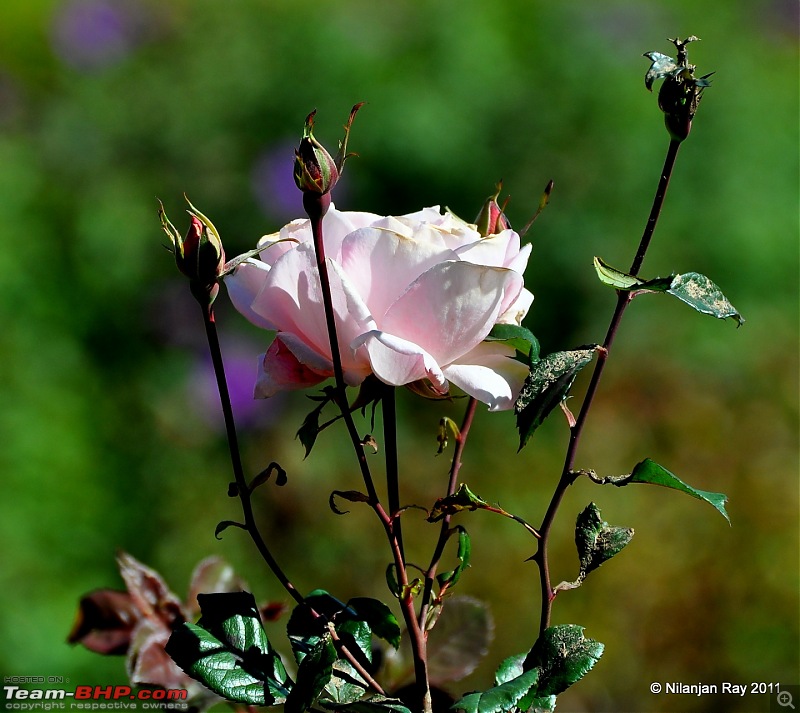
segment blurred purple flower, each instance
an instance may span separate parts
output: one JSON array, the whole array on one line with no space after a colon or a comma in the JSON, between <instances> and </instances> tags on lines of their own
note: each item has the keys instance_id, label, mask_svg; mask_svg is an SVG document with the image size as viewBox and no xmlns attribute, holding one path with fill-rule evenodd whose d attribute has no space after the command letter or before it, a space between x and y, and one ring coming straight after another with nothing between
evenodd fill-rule
<instances>
[{"instance_id":1,"label":"blurred purple flower","mask_svg":"<svg viewBox=\"0 0 800 713\"><path fill-rule=\"evenodd\" d=\"M141 35L139 19L142 15L137 3L131 0L113 2L106 0L72 0L62 4L54 13L51 34L53 49L56 55L66 64L79 71L99 70L118 62L129 54L136 45Z\"/></svg>"},{"instance_id":2,"label":"blurred purple flower","mask_svg":"<svg viewBox=\"0 0 800 713\"><path fill-rule=\"evenodd\" d=\"M254 388L258 367L258 360L254 356L258 350L246 339L237 339L233 341L226 340L222 347L227 382L233 411L237 426L244 428L264 427L272 424L279 418L284 409L285 404L283 400L273 405L254 398ZM197 361L195 374L189 381L190 399L197 404L196 412L210 428L223 431L224 425L212 362L210 356L206 354Z\"/></svg>"}]
</instances>

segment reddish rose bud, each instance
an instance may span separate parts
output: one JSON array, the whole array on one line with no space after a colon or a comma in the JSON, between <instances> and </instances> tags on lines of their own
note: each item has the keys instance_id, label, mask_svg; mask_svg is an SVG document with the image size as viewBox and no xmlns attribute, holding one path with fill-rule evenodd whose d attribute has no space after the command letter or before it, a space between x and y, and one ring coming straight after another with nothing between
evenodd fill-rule
<instances>
[{"instance_id":1,"label":"reddish rose bud","mask_svg":"<svg viewBox=\"0 0 800 713\"><path fill-rule=\"evenodd\" d=\"M303 136L299 146L295 152L294 177L296 184L301 191L319 194L326 194L334 187L339 177L339 170L333 158L328 152L314 137L312 131L316 109L310 113L306 119Z\"/></svg>"},{"instance_id":2,"label":"reddish rose bud","mask_svg":"<svg viewBox=\"0 0 800 713\"><path fill-rule=\"evenodd\" d=\"M218 281L225 263L225 254L219 234L211 221L196 209L187 199L190 207L189 212L191 219L190 227L185 237L181 235L167 217L162 204L159 203L159 216L164 230L171 242L178 269L190 279L190 285L193 295L203 304L211 305L219 291Z\"/></svg>"},{"instance_id":3,"label":"reddish rose bud","mask_svg":"<svg viewBox=\"0 0 800 713\"><path fill-rule=\"evenodd\" d=\"M505 215L504 211L508 200L505 201L502 207L496 202L502 189L502 180L496 186L496 191L493 195L488 197L475 221L476 226L478 231L483 238L491 235L495 235L511 227L510 223Z\"/></svg>"},{"instance_id":4,"label":"reddish rose bud","mask_svg":"<svg viewBox=\"0 0 800 713\"><path fill-rule=\"evenodd\" d=\"M306 118L303 135L299 147L295 150L294 179L299 189L305 193L321 195L329 193L338 181L347 158L347 143L351 126L356 114L363 104L363 102L354 106L345 127L345 136L339 143L339 150L335 159L330 154L313 136L313 127L316 110L312 111Z\"/></svg>"}]
</instances>

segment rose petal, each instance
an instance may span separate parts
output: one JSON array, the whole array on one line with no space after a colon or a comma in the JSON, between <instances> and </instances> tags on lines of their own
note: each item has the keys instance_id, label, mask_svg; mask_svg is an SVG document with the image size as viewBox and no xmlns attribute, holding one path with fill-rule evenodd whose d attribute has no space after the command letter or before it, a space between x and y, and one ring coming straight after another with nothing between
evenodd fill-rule
<instances>
[{"instance_id":1,"label":"rose petal","mask_svg":"<svg viewBox=\"0 0 800 713\"><path fill-rule=\"evenodd\" d=\"M497 319L497 323L502 324L514 324L521 325L522 320L525 316L530 308L534 299L533 294L523 287L516 299Z\"/></svg>"},{"instance_id":2,"label":"rose petal","mask_svg":"<svg viewBox=\"0 0 800 713\"><path fill-rule=\"evenodd\" d=\"M522 288L522 276L507 269L481 266L466 262L457 261L437 264L414 281L400 298L391 306L378 326L383 331L414 343L433 356L438 364L447 364L456 360L482 341L495 323L504 305L513 303Z\"/></svg>"},{"instance_id":3,"label":"rose petal","mask_svg":"<svg viewBox=\"0 0 800 713\"><path fill-rule=\"evenodd\" d=\"M461 358L458 363L451 364L442 369L445 377L468 394L489 405L489 411L508 410L512 407L529 372L526 365L512 358L515 354L515 348L496 342L483 342Z\"/></svg>"},{"instance_id":4,"label":"rose petal","mask_svg":"<svg viewBox=\"0 0 800 713\"><path fill-rule=\"evenodd\" d=\"M333 374L332 366L328 360L327 364L328 372L314 371L299 360L295 354L285 345L284 340L290 338L296 350L301 351L298 343L302 344L294 335L279 333L266 353L260 358L258 374L254 391L254 398L267 398L281 391L288 390L301 389L318 384ZM317 360L315 364L320 365L322 358L315 352L303 344L303 346L308 352L308 356Z\"/></svg>"},{"instance_id":5,"label":"rose petal","mask_svg":"<svg viewBox=\"0 0 800 713\"><path fill-rule=\"evenodd\" d=\"M436 264L446 260L456 259L455 254L445 246L442 239L427 228L411 237L398 232L370 227L356 231L347 237L342 246L342 267L354 288L367 304L374 319L379 322L387 310L414 280ZM426 240L420 239L420 232L426 232Z\"/></svg>"},{"instance_id":6,"label":"rose petal","mask_svg":"<svg viewBox=\"0 0 800 713\"><path fill-rule=\"evenodd\" d=\"M440 393L447 393L447 383L437 362L431 355L417 345L394 335L375 330L358 337L353 344L353 348L357 349L363 346L368 355L370 364L375 375L386 383L397 386L403 385L426 378L430 380L435 390Z\"/></svg>"},{"instance_id":7,"label":"rose petal","mask_svg":"<svg viewBox=\"0 0 800 713\"><path fill-rule=\"evenodd\" d=\"M236 309L251 322L257 326L272 330L277 329L270 321L254 311L251 306L265 283L270 267L260 260L248 259L240 265L231 273L225 276L223 280L231 301Z\"/></svg>"},{"instance_id":8,"label":"rose petal","mask_svg":"<svg viewBox=\"0 0 800 713\"><path fill-rule=\"evenodd\" d=\"M456 251L460 259L469 262L480 265L499 267L506 267L507 256L516 241L517 252L519 247L519 238L512 230L507 230L495 235L483 238L479 237L473 242L459 247Z\"/></svg>"},{"instance_id":9,"label":"rose petal","mask_svg":"<svg viewBox=\"0 0 800 713\"><path fill-rule=\"evenodd\" d=\"M282 256L270 270L263 288L252 304L253 311L277 327L281 331L301 336L305 344L327 359L331 359L330 344L320 283L313 245L303 244ZM345 275L332 261L328 261L328 270L340 352L345 370L358 371L364 364L354 363L348 344L371 326L369 322L369 311ZM310 365L299 353L295 352L301 362Z\"/></svg>"}]
</instances>

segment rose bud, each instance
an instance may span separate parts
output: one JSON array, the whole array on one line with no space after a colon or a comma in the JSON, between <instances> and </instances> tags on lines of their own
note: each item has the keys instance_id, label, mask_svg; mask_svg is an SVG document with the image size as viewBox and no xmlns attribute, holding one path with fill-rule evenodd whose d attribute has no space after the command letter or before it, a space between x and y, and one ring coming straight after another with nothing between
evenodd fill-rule
<instances>
[{"instance_id":1,"label":"rose bud","mask_svg":"<svg viewBox=\"0 0 800 713\"><path fill-rule=\"evenodd\" d=\"M496 192L487 198L480 212L475 220L476 227L481 236L485 237L498 234L504 230L512 228L504 212L507 199L502 207L496 202L502 189L502 180L496 186Z\"/></svg>"},{"instance_id":2,"label":"rose bud","mask_svg":"<svg viewBox=\"0 0 800 713\"><path fill-rule=\"evenodd\" d=\"M299 147L295 152L294 177L296 184L301 191L322 194L326 194L334 187L339 177L339 168L333 158L323 146L314 138L312 129L316 110L310 113L306 119L303 135Z\"/></svg>"},{"instance_id":3,"label":"rose bud","mask_svg":"<svg viewBox=\"0 0 800 713\"><path fill-rule=\"evenodd\" d=\"M683 141L688 135L704 89L710 85L709 74L699 77L694 76L695 66L688 63L687 45L700 39L692 35L684 40L675 39L670 40L676 47L678 53L677 60L657 52L648 52L643 55L651 60L652 64L645 76L645 85L650 91L655 80L664 79L658 97L659 107L665 115L665 125L672 139L678 141Z\"/></svg>"},{"instance_id":4,"label":"rose bud","mask_svg":"<svg viewBox=\"0 0 800 713\"><path fill-rule=\"evenodd\" d=\"M190 227L184 239L167 217L161 203L159 209L159 214L163 229L170 239L177 266L180 271L190 279L190 287L193 295L203 304L211 305L219 291L218 280L225 263L225 255L221 240L216 229L209 219L201 213L189 202L191 220Z\"/></svg>"}]
</instances>

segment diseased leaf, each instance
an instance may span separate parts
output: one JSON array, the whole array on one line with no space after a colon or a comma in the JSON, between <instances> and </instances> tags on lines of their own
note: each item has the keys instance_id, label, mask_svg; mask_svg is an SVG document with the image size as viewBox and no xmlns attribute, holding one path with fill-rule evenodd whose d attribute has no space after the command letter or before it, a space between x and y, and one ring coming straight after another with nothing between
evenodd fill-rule
<instances>
[{"instance_id":1,"label":"diseased leaf","mask_svg":"<svg viewBox=\"0 0 800 713\"><path fill-rule=\"evenodd\" d=\"M576 522L575 535L575 540L579 555L581 579L618 553L631 541L634 533L632 528L613 527L604 522L600 516L600 511L592 501L579 515Z\"/></svg>"},{"instance_id":2,"label":"diseased leaf","mask_svg":"<svg viewBox=\"0 0 800 713\"><path fill-rule=\"evenodd\" d=\"M678 490L710 504L730 523L730 518L725 508L727 498L725 494L699 490L689 486L668 470L648 458L637 464L630 476L623 482L613 484L624 485L631 483L648 483Z\"/></svg>"},{"instance_id":3,"label":"diseased leaf","mask_svg":"<svg viewBox=\"0 0 800 713\"><path fill-rule=\"evenodd\" d=\"M536 688L539 675L539 671L535 668L524 672L518 676L488 690L469 694L461 698L451 707L451 711L463 711L467 713L508 713L516 709L518 703L530 692Z\"/></svg>"},{"instance_id":4,"label":"diseased leaf","mask_svg":"<svg viewBox=\"0 0 800 713\"><path fill-rule=\"evenodd\" d=\"M252 705L276 705L284 702L292 684L278 655L272 648L263 630L253 596L245 591L236 593L202 594L198 596L202 616L198 624L182 623L174 631L164 649L181 669L219 695L231 700Z\"/></svg>"},{"instance_id":5,"label":"diseased leaf","mask_svg":"<svg viewBox=\"0 0 800 713\"><path fill-rule=\"evenodd\" d=\"M525 660L524 668L537 670L539 674L536 690L536 697L544 697L558 695L583 677L596 663L602 655L604 647L601 643L583 637L584 628L576 625L560 625L547 628L536 642Z\"/></svg>"},{"instance_id":6,"label":"diseased leaf","mask_svg":"<svg viewBox=\"0 0 800 713\"><path fill-rule=\"evenodd\" d=\"M676 275L673 279L667 292L689 305L699 312L712 315L720 319L733 318L740 327L745 320L727 299L716 285L707 277L698 273L691 272L680 275Z\"/></svg>"},{"instance_id":7,"label":"diseased leaf","mask_svg":"<svg viewBox=\"0 0 800 713\"><path fill-rule=\"evenodd\" d=\"M531 366L531 371L525 381L515 404L515 410L520 438L519 451L524 447L533 433L556 406L565 399L579 371L590 362L596 350L596 344L582 349L552 353Z\"/></svg>"},{"instance_id":8,"label":"diseased leaf","mask_svg":"<svg viewBox=\"0 0 800 713\"><path fill-rule=\"evenodd\" d=\"M652 86L655 81L663 78L673 73L680 68L674 59L657 51L651 51L642 55L653 61L645 76L645 83L648 90L652 91Z\"/></svg>"}]
</instances>

